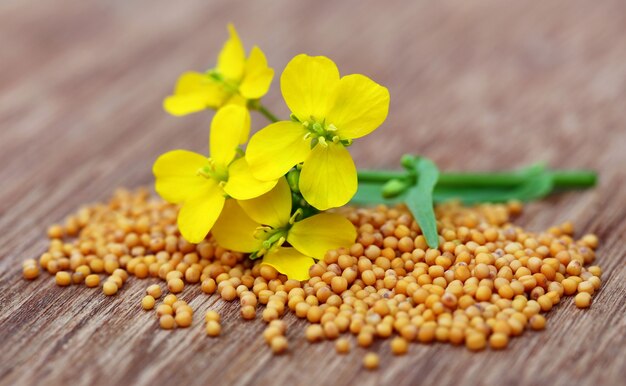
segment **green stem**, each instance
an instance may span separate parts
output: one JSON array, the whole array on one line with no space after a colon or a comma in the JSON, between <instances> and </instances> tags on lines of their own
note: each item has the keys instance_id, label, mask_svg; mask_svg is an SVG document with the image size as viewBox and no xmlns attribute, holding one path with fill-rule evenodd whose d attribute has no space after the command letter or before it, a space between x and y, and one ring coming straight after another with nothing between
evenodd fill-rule
<instances>
[{"instance_id":1,"label":"green stem","mask_svg":"<svg viewBox=\"0 0 626 386\"><path fill-rule=\"evenodd\" d=\"M466 173L454 172L449 172L440 174L437 187L461 187L465 188L476 187L514 187L526 181L528 177L522 173L516 172L496 172L492 173L486 172L470 172ZM555 188L580 188L594 186L596 182L596 174L591 171L581 170L571 171L555 170L550 172L553 182ZM358 170L358 178L360 182L384 183L392 179L398 179L415 178L411 174L405 171L365 170Z\"/></svg>"},{"instance_id":2,"label":"green stem","mask_svg":"<svg viewBox=\"0 0 626 386\"><path fill-rule=\"evenodd\" d=\"M271 122L274 123L279 121L279 119L271 112L264 106L259 103L256 107L256 110L264 116Z\"/></svg>"}]
</instances>

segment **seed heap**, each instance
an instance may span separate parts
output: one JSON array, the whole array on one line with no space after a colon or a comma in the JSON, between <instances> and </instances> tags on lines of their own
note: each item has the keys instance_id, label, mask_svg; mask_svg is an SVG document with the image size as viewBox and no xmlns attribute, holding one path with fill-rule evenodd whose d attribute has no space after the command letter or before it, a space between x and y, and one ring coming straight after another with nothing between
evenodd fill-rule
<instances>
[{"instance_id":1,"label":"seed heap","mask_svg":"<svg viewBox=\"0 0 626 386\"><path fill-rule=\"evenodd\" d=\"M184 292L186 285L199 284L203 292L210 295L216 293L227 302L239 299L242 319L255 320L257 308L264 305L261 315L268 326L263 335L273 352L279 354L287 351L286 326L280 319L287 311L309 322L304 334L309 343L337 339L336 351L343 354L350 350L349 335L353 335L357 345L367 349L377 339L389 338L392 354L404 355L412 342L447 342L474 350L506 348L511 338L521 335L526 329L545 329L546 319L541 313L549 311L566 296L575 295L575 305L580 308L590 307L592 295L601 287L601 268L589 265L594 261L599 238L589 234L575 241L573 225L568 222L539 233L532 233L508 223L510 216L519 214L523 207L518 203L465 207L453 202L436 207L440 240L440 248L430 249L412 217L405 207L345 208L340 211L358 228L358 238L355 244L346 249L328 251L324 259L312 265L308 282L289 280L274 269L249 260L244 255L220 248L211 237L197 245L187 243L180 235L176 226L177 207L151 197L145 189L134 192L119 190L109 202L82 208L62 225L53 225L48 230L51 245L38 261L30 259L23 263L23 277L32 281L39 276L39 266L55 277L58 285L84 284L88 287L98 287L103 276L102 291L107 295L115 295L131 275L141 279L150 277L163 279L169 293L158 306L162 288L151 284L140 304L145 311L155 308L162 329L191 326L193 309L174 295ZM205 317L207 335L214 337L221 334L220 316L210 310ZM366 368L376 368L379 358L371 352L364 360Z\"/></svg>"}]
</instances>

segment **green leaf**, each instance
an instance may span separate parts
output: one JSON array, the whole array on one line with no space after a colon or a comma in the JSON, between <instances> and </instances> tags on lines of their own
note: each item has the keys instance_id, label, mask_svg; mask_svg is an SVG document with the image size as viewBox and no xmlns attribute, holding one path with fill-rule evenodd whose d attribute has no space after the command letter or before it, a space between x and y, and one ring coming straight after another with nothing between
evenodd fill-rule
<instances>
[{"instance_id":1,"label":"green leaf","mask_svg":"<svg viewBox=\"0 0 626 386\"><path fill-rule=\"evenodd\" d=\"M436 166L431 160L424 158L419 158L416 162L416 170L419 177L416 185L408 190L405 202L411 212L418 223L429 247L437 249L439 240L435 215L433 205L433 191L439 177L439 171Z\"/></svg>"},{"instance_id":2,"label":"green leaf","mask_svg":"<svg viewBox=\"0 0 626 386\"><path fill-rule=\"evenodd\" d=\"M489 202L493 203L506 202L512 200L530 201L544 197L552 192L554 186L552 176L552 174L540 165L536 165L523 170L524 179L521 183L514 187L509 188L505 187L479 187L475 186L469 187L437 187L434 192L434 201L439 203L456 199L467 205Z\"/></svg>"}]
</instances>

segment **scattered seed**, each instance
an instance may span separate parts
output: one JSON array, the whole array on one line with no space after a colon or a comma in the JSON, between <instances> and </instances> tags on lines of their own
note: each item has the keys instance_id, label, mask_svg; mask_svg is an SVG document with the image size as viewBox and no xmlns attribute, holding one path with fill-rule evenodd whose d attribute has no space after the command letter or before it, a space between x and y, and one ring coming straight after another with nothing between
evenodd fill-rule
<instances>
[{"instance_id":1,"label":"scattered seed","mask_svg":"<svg viewBox=\"0 0 626 386\"><path fill-rule=\"evenodd\" d=\"M366 369L371 370L377 369L379 365L379 356L375 353L371 352L366 354L363 360L363 364Z\"/></svg>"}]
</instances>

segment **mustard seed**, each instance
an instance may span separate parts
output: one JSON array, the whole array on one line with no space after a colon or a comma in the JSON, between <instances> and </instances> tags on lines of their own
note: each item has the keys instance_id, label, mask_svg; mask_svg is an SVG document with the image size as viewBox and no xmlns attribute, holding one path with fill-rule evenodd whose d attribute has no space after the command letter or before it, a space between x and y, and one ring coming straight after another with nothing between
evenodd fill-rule
<instances>
[{"instance_id":1,"label":"mustard seed","mask_svg":"<svg viewBox=\"0 0 626 386\"><path fill-rule=\"evenodd\" d=\"M587 308L590 306L591 302L591 295L587 292L581 292L576 295L574 299L576 307L581 308Z\"/></svg>"},{"instance_id":2,"label":"mustard seed","mask_svg":"<svg viewBox=\"0 0 626 386\"><path fill-rule=\"evenodd\" d=\"M114 282L110 281L106 281L103 285L103 293L108 296L110 296L115 295L118 291L118 285Z\"/></svg>"},{"instance_id":3,"label":"mustard seed","mask_svg":"<svg viewBox=\"0 0 626 386\"><path fill-rule=\"evenodd\" d=\"M149 310L153 309L155 305L155 301L154 297L150 295L147 295L143 297L141 303L143 309L145 310Z\"/></svg>"},{"instance_id":4,"label":"mustard seed","mask_svg":"<svg viewBox=\"0 0 626 386\"><path fill-rule=\"evenodd\" d=\"M397 337L391 340L391 350L394 355L405 355L408 350L408 342L404 339L400 337Z\"/></svg>"},{"instance_id":5,"label":"mustard seed","mask_svg":"<svg viewBox=\"0 0 626 386\"><path fill-rule=\"evenodd\" d=\"M223 299L227 301L231 301L235 299L237 295L235 288L232 286L227 286L222 289L220 295Z\"/></svg>"},{"instance_id":6,"label":"mustard seed","mask_svg":"<svg viewBox=\"0 0 626 386\"><path fill-rule=\"evenodd\" d=\"M33 264L31 265L27 265L23 267L23 277L28 280L32 280L36 279L39 275L40 272L38 268Z\"/></svg>"},{"instance_id":7,"label":"mustard seed","mask_svg":"<svg viewBox=\"0 0 626 386\"><path fill-rule=\"evenodd\" d=\"M532 329L535 330L542 330L545 328L546 320L544 316L537 314L538 315L533 315L529 320L529 324Z\"/></svg>"},{"instance_id":8,"label":"mustard seed","mask_svg":"<svg viewBox=\"0 0 626 386\"><path fill-rule=\"evenodd\" d=\"M363 360L363 364L366 369L371 370L377 369L379 365L379 356L375 353L370 352L365 355Z\"/></svg>"},{"instance_id":9,"label":"mustard seed","mask_svg":"<svg viewBox=\"0 0 626 386\"><path fill-rule=\"evenodd\" d=\"M307 327L305 331L306 339L310 342L312 343L321 341L324 337L324 333L322 327L318 324L312 324L308 326Z\"/></svg>"},{"instance_id":10,"label":"mustard seed","mask_svg":"<svg viewBox=\"0 0 626 386\"><path fill-rule=\"evenodd\" d=\"M263 335L264 339L269 346L275 337L283 335L281 329L275 326L269 326L263 331Z\"/></svg>"},{"instance_id":11,"label":"mustard seed","mask_svg":"<svg viewBox=\"0 0 626 386\"><path fill-rule=\"evenodd\" d=\"M274 354L279 355L285 352L288 348L288 343L287 339L283 336L275 336L271 341L270 346Z\"/></svg>"},{"instance_id":12,"label":"mustard seed","mask_svg":"<svg viewBox=\"0 0 626 386\"><path fill-rule=\"evenodd\" d=\"M256 310L254 306L248 305L246 305L241 308L241 314L243 318L243 319L250 320L255 319L256 315Z\"/></svg>"},{"instance_id":13,"label":"mustard seed","mask_svg":"<svg viewBox=\"0 0 626 386\"><path fill-rule=\"evenodd\" d=\"M184 328L189 327L192 323L192 315L188 311L185 311L181 312L177 312L175 316L175 321L177 326Z\"/></svg>"},{"instance_id":14,"label":"mustard seed","mask_svg":"<svg viewBox=\"0 0 626 386\"><path fill-rule=\"evenodd\" d=\"M164 303L157 306L156 311L157 316L168 315L172 315L175 313L174 312L171 306L167 304Z\"/></svg>"},{"instance_id":15,"label":"mustard seed","mask_svg":"<svg viewBox=\"0 0 626 386\"><path fill-rule=\"evenodd\" d=\"M168 289L173 293L179 293L183 291L184 287L184 282L179 278L173 278L167 282Z\"/></svg>"},{"instance_id":16,"label":"mustard seed","mask_svg":"<svg viewBox=\"0 0 626 386\"><path fill-rule=\"evenodd\" d=\"M56 284L59 286L67 286L71 284L71 276L68 272L62 271L58 271L55 276Z\"/></svg>"},{"instance_id":17,"label":"mustard seed","mask_svg":"<svg viewBox=\"0 0 626 386\"><path fill-rule=\"evenodd\" d=\"M99 286L100 282L100 279L98 275L94 274L89 274L91 275L86 276L85 281L85 285L90 288L96 287Z\"/></svg>"},{"instance_id":18,"label":"mustard seed","mask_svg":"<svg viewBox=\"0 0 626 386\"><path fill-rule=\"evenodd\" d=\"M172 294L169 294L165 296L163 300L163 304L170 306L171 306L178 300L176 296Z\"/></svg>"},{"instance_id":19,"label":"mustard seed","mask_svg":"<svg viewBox=\"0 0 626 386\"><path fill-rule=\"evenodd\" d=\"M206 327L206 331L207 335L211 337L215 337L219 336L221 332L221 327L220 325L217 321L211 320L207 322Z\"/></svg>"},{"instance_id":20,"label":"mustard seed","mask_svg":"<svg viewBox=\"0 0 626 386\"><path fill-rule=\"evenodd\" d=\"M161 287L157 284L153 284L155 285L150 285L146 290L147 295L149 295L156 299L160 298L162 294Z\"/></svg>"},{"instance_id":21,"label":"mustard seed","mask_svg":"<svg viewBox=\"0 0 626 386\"><path fill-rule=\"evenodd\" d=\"M165 314L160 316L159 320L159 324L162 329L164 329L169 330L174 328L176 324L173 316L169 314Z\"/></svg>"},{"instance_id":22,"label":"mustard seed","mask_svg":"<svg viewBox=\"0 0 626 386\"><path fill-rule=\"evenodd\" d=\"M493 349L498 350L506 348L508 344L508 337L506 334L502 333L495 333L490 336L489 340L490 346Z\"/></svg>"},{"instance_id":23,"label":"mustard seed","mask_svg":"<svg viewBox=\"0 0 626 386\"><path fill-rule=\"evenodd\" d=\"M350 343L348 339L344 338L341 338L336 340L335 345L336 352L339 354L346 354L350 352Z\"/></svg>"},{"instance_id":24,"label":"mustard seed","mask_svg":"<svg viewBox=\"0 0 626 386\"><path fill-rule=\"evenodd\" d=\"M478 351L483 350L486 346L486 339L484 335L480 333L470 333L466 338L466 347L469 349L473 351Z\"/></svg>"},{"instance_id":25,"label":"mustard seed","mask_svg":"<svg viewBox=\"0 0 626 386\"><path fill-rule=\"evenodd\" d=\"M220 322L221 318L220 314L216 311L212 310L208 310L205 315L205 320L207 323L211 321Z\"/></svg>"}]
</instances>

